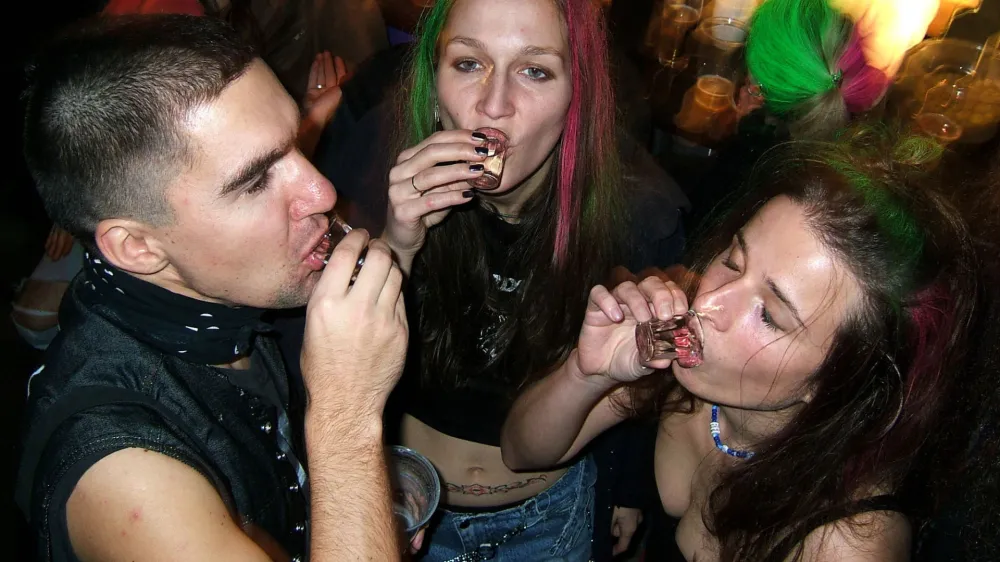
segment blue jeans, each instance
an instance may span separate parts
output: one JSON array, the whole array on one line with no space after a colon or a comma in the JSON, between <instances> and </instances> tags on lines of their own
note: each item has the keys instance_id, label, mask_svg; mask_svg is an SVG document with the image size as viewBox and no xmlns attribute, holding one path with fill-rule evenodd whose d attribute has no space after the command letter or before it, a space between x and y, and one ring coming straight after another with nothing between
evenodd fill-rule
<instances>
[{"instance_id":1,"label":"blue jeans","mask_svg":"<svg viewBox=\"0 0 1000 562\"><path fill-rule=\"evenodd\" d=\"M420 559L424 562L445 562L460 557L463 562L473 562L489 560L500 562L546 561L583 562L589 560L593 530L594 492L597 471L593 460L588 456L574 465L551 487L521 504L501 511L481 513L457 513L441 508L428 530L426 540L429 544L426 554Z\"/></svg>"}]
</instances>

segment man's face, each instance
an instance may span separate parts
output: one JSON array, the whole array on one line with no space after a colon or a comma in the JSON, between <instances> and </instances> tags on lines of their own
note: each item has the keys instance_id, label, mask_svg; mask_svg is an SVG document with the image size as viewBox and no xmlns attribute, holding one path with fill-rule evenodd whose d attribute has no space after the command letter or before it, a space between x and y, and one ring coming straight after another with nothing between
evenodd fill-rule
<instances>
[{"instance_id":1,"label":"man's face","mask_svg":"<svg viewBox=\"0 0 1000 562\"><path fill-rule=\"evenodd\" d=\"M337 198L331 183L318 172L295 146L299 119L298 108L263 62L257 59L243 76L229 85L215 101L192 108L179 125L188 142L189 159L178 176L168 187L165 195L174 215L170 225L155 229L170 263L159 276L170 289L197 298L234 305L281 309L305 304L323 268L322 257L314 252L329 224L325 214L331 211Z\"/></svg>"}]
</instances>

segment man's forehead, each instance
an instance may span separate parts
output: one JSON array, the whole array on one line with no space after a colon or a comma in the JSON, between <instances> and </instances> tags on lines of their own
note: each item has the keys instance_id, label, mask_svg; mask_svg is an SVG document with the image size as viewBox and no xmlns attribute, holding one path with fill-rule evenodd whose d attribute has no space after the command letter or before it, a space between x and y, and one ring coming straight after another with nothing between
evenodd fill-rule
<instances>
[{"instance_id":1,"label":"man's forehead","mask_svg":"<svg viewBox=\"0 0 1000 562\"><path fill-rule=\"evenodd\" d=\"M196 157L219 151L236 155L251 150L271 149L285 144L286 139L298 131L299 115L297 106L264 63L257 61L246 72L228 85L216 98L194 105L187 110L180 120L180 132L191 144Z\"/></svg>"},{"instance_id":2,"label":"man's forehead","mask_svg":"<svg viewBox=\"0 0 1000 562\"><path fill-rule=\"evenodd\" d=\"M191 106L179 120L177 132L184 146L184 170L191 181L211 182L211 189L219 190L252 162L277 151L287 153L296 138L299 121L298 108L270 70L261 62L257 61L242 75L229 84L216 98Z\"/></svg>"}]
</instances>

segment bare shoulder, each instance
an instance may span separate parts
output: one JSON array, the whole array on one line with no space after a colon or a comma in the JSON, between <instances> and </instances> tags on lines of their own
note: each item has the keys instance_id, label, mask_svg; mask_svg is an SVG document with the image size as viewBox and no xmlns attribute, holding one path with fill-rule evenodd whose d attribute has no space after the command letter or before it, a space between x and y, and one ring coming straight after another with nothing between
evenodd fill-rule
<instances>
[{"instance_id":1,"label":"bare shoulder","mask_svg":"<svg viewBox=\"0 0 1000 562\"><path fill-rule=\"evenodd\" d=\"M68 529L74 551L82 561L171 560L229 560L264 561L270 559L234 522L219 494L201 474L187 465L166 455L131 447L106 456L88 469L74 488L66 507Z\"/></svg>"},{"instance_id":2,"label":"bare shoulder","mask_svg":"<svg viewBox=\"0 0 1000 562\"><path fill-rule=\"evenodd\" d=\"M896 511L873 511L859 514L852 517L833 522L818 528L808 535L803 544L801 562L906 562L910 560L911 538L912 529L906 517Z\"/></svg>"}]
</instances>

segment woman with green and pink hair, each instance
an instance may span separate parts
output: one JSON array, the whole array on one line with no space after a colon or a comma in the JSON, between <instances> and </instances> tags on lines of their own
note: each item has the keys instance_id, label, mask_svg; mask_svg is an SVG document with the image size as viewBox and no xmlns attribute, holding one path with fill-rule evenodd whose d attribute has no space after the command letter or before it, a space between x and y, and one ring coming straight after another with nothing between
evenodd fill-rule
<instances>
[{"instance_id":1,"label":"woman with green and pink hair","mask_svg":"<svg viewBox=\"0 0 1000 562\"><path fill-rule=\"evenodd\" d=\"M607 539L606 553L593 552L598 559L610 558L612 525L623 549L638 523L638 509L615 509L605 493L619 477L619 465L601 459L629 457L615 438L616 455L586 451L562 465L528 473L511 472L503 463L499 449L501 426L519 390L564 363L575 342L590 287L608 281L616 265L637 269L675 264L683 246L679 209L687 204L674 183L647 156L618 135L604 26L599 7L590 0L440 0L423 16L396 122L401 151L389 175L387 222L382 237L392 248L407 278L412 348L396 398L402 414L400 441L431 459L445 482L441 517L428 530L426 560L446 560L485 551L499 560L589 560L592 536ZM497 137L505 140L502 173L496 167ZM481 179L490 171L492 184Z\"/></svg>"},{"instance_id":2,"label":"woman with green and pink hair","mask_svg":"<svg viewBox=\"0 0 1000 562\"><path fill-rule=\"evenodd\" d=\"M712 214L707 211L722 206L743 185L750 169L763 152L774 145L790 139L805 140L829 139L855 119L876 107L883 98L899 65L903 49L914 44L914 37L922 37L931 17L922 13L910 18L898 17L910 1L918 12L925 12L926 0L768 0L760 5L751 18L745 51L748 81L739 94L738 107L743 118L737 136L721 153L718 163L697 180L697 186L690 190L696 215L689 224L698 224Z\"/></svg>"}]
</instances>

